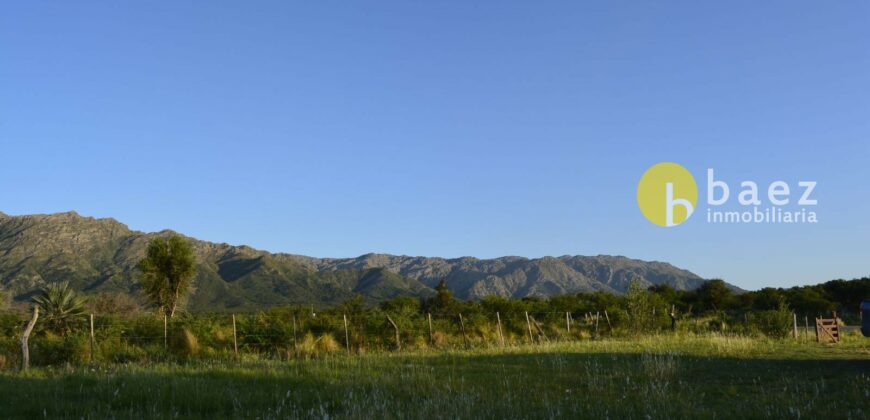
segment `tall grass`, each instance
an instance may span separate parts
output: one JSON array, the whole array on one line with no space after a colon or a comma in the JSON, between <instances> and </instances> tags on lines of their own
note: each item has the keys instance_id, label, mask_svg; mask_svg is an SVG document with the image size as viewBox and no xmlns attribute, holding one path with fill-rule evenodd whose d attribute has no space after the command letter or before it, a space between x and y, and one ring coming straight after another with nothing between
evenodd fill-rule
<instances>
[{"instance_id":1,"label":"tall grass","mask_svg":"<svg viewBox=\"0 0 870 420\"><path fill-rule=\"evenodd\" d=\"M849 336L840 346L709 334L593 340L507 347L479 347L471 350L449 349L387 353L346 354L340 345L325 344L331 351L315 353L317 357L276 360L245 357L238 361L194 358L185 363L115 364L37 368L25 373L0 373L0 410L6 418L60 417L93 418L123 417L150 418L189 417L282 418L680 418L867 418L870 383L870 350L859 337ZM329 342L329 337L310 335L300 340L316 348L320 342Z\"/></svg>"}]
</instances>

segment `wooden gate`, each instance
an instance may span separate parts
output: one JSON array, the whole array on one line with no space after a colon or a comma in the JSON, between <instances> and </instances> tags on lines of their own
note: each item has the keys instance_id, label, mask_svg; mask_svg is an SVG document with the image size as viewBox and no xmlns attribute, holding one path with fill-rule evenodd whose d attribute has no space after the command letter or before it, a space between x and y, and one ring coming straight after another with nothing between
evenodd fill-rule
<instances>
[{"instance_id":1,"label":"wooden gate","mask_svg":"<svg viewBox=\"0 0 870 420\"><path fill-rule=\"evenodd\" d=\"M834 343L839 343L840 339L839 328L836 313L834 311L832 319L820 318L816 318L816 334L817 342Z\"/></svg>"}]
</instances>

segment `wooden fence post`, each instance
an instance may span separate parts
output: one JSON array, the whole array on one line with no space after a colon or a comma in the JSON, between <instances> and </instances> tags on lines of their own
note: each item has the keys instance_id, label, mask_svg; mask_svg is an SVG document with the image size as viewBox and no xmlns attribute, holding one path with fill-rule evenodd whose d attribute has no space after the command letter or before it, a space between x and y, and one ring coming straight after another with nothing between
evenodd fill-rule
<instances>
[{"instance_id":1,"label":"wooden fence post","mask_svg":"<svg viewBox=\"0 0 870 420\"><path fill-rule=\"evenodd\" d=\"M796 341L798 336L797 325L797 319L796 314L797 313L793 312L793 337Z\"/></svg>"},{"instance_id":2,"label":"wooden fence post","mask_svg":"<svg viewBox=\"0 0 870 420\"><path fill-rule=\"evenodd\" d=\"M529 317L528 312L529 311L525 311L525 316L527 323L527 327L530 343L533 343L532 331Z\"/></svg>"},{"instance_id":3,"label":"wooden fence post","mask_svg":"<svg viewBox=\"0 0 870 420\"><path fill-rule=\"evenodd\" d=\"M167 317L165 313L164 313L163 317L164 335L164 351L168 351L168 334Z\"/></svg>"},{"instance_id":4,"label":"wooden fence post","mask_svg":"<svg viewBox=\"0 0 870 420\"><path fill-rule=\"evenodd\" d=\"M545 332L538 321L532 317L531 316L531 320L534 324L537 331L538 331L539 337L543 337L546 342L549 343L549 340Z\"/></svg>"},{"instance_id":5,"label":"wooden fence post","mask_svg":"<svg viewBox=\"0 0 870 420\"><path fill-rule=\"evenodd\" d=\"M90 363L94 364L95 358L95 347L94 324L94 315L90 313Z\"/></svg>"},{"instance_id":6,"label":"wooden fence post","mask_svg":"<svg viewBox=\"0 0 870 420\"><path fill-rule=\"evenodd\" d=\"M595 315L595 334L597 338L599 330L600 311L597 311Z\"/></svg>"},{"instance_id":7,"label":"wooden fence post","mask_svg":"<svg viewBox=\"0 0 870 420\"><path fill-rule=\"evenodd\" d=\"M497 317L497 325L499 338L501 346L502 347L506 346L505 345L504 336L503 336L501 320L500 321L500 316L499 312L496 313Z\"/></svg>"},{"instance_id":8,"label":"wooden fence post","mask_svg":"<svg viewBox=\"0 0 870 420\"><path fill-rule=\"evenodd\" d=\"M570 335L570 323L569 312L566 312L565 315L566 322L566 326L567 334Z\"/></svg>"},{"instance_id":9,"label":"wooden fence post","mask_svg":"<svg viewBox=\"0 0 870 420\"><path fill-rule=\"evenodd\" d=\"M237 341L237 334L236 319L234 314L232 314L233 339L235 357L237 358L239 357Z\"/></svg>"},{"instance_id":10,"label":"wooden fence post","mask_svg":"<svg viewBox=\"0 0 870 420\"><path fill-rule=\"evenodd\" d=\"M293 338L294 352L296 352L298 348L297 343L297 323L296 316L294 313L293 318Z\"/></svg>"},{"instance_id":11,"label":"wooden fence post","mask_svg":"<svg viewBox=\"0 0 870 420\"><path fill-rule=\"evenodd\" d=\"M347 319L346 314L343 314L343 320L345 336L346 351L350 354L349 341L349 337Z\"/></svg>"},{"instance_id":12,"label":"wooden fence post","mask_svg":"<svg viewBox=\"0 0 870 420\"><path fill-rule=\"evenodd\" d=\"M459 313L459 317L462 335L463 335L464 344L466 351L469 347L467 337L464 324L464 321L461 313Z\"/></svg>"},{"instance_id":13,"label":"wooden fence post","mask_svg":"<svg viewBox=\"0 0 870 420\"><path fill-rule=\"evenodd\" d=\"M431 313L427 313L428 324L429 338L429 343L434 346L434 340L432 324L432 320Z\"/></svg>"},{"instance_id":14,"label":"wooden fence post","mask_svg":"<svg viewBox=\"0 0 870 420\"><path fill-rule=\"evenodd\" d=\"M608 326L608 331L612 336L612 327L611 322L609 318L608 312L605 310L604 309L605 318L607 322Z\"/></svg>"},{"instance_id":15,"label":"wooden fence post","mask_svg":"<svg viewBox=\"0 0 870 420\"><path fill-rule=\"evenodd\" d=\"M397 325L388 314L386 317L388 321L392 326L394 328L395 334L396 349L401 351L401 347L400 334L399 329Z\"/></svg>"},{"instance_id":16,"label":"wooden fence post","mask_svg":"<svg viewBox=\"0 0 870 420\"><path fill-rule=\"evenodd\" d=\"M34 305L32 318L30 320L27 324L23 331L20 339L20 343L22 354L21 366L21 370L25 370L29 368L29 350L28 343L29 337L37 321L39 313L39 307Z\"/></svg>"}]
</instances>

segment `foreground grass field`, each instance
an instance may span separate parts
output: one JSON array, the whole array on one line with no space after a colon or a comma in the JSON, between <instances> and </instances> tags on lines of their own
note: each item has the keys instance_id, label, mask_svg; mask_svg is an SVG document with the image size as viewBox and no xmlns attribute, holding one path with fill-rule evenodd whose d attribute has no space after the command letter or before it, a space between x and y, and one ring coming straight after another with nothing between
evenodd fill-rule
<instances>
[{"instance_id":1,"label":"foreground grass field","mask_svg":"<svg viewBox=\"0 0 870 420\"><path fill-rule=\"evenodd\" d=\"M0 373L0 416L6 418L187 418L191 417L278 418L310 417L369 418L771 418L866 418L870 413L870 347L862 336L849 336L839 345L716 336L694 337L651 336L637 339L586 341L504 349L339 356L307 361L259 361L142 365L112 365L96 367L41 368L22 373Z\"/></svg>"}]
</instances>

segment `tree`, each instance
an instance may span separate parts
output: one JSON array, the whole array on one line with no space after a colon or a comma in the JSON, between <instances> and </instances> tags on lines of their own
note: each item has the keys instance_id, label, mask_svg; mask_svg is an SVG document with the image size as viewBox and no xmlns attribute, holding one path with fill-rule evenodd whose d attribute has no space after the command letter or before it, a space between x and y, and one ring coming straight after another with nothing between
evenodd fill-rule
<instances>
[{"instance_id":1,"label":"tree","mask_svg":"<svg viewBox=\"0 0 870 420\"><path fill-rule=\"evenodd\" d=\"M130 295L119 293L110 293L104 292L89 298L88 308L91 312L100 315L124 315L128 316L137 314L140 310L140 305Z\"/></svg>"},{"instance_id":2,"label":"tree","mask_svg":"<svg viewBox=\"0 0 870 420\"><path fill-rule=\"evenodd\" d=\"M711 309L715 311L723 311L733 298L733 294L724 281L719 279L712 279L702 284L697 291L697 297L703 307L707 309Z\"/></svg>"},{"instance_id":3,"label":"tree","mask_svg":"<svg viewBox=\"0 0 870 420\"><path fill-rule=\"evenodd\" d=\"M145 258L139 263L138 267L142 274L142 288L145 295L159 310L169 317L173 317L190 286L192 279L196 273L196 260L189 242L180 236L174 235L167 239L159 238L152 240L148 247Z\"/></svg>"},{"instance_id":4,"label":"tree","mask_svg":"<svg viewBox=\"0 0 870 420\"><path fill-rule=\"evenodd\" d=\"M33 300L36 305L43 314L43 320L49 330L61 335L65 335L70 332L72 324L76 321L83 319L85 312L85 299L81 297L70 287L67 282L46 285Z\"/></svg>"},{"instance_id":5,"label":"tree","mask_svg":"<svg viewBox=\"0 0 870 420\"><path fill-rule=\"evenodd\" d=\"M651 301L651 295L641 284L639 280L631 280L627 294L627 311L630 317L630 325L632 332L636 334L644 332L651 329L654 323L652 312L654 307Z\"/></svg>"},{"instance_id":6,"label":"tree","mask_svg":"<svg viewBox=\"0 0 870 420\"><path fill-rule=\"evenodd\" d=\"M767 287L769 288L763 288L756 292L750 292L754 297L752 304L752 308L756 310L772 310L777 308L782 300L784 300L784 296L781 290Z\"/></svg>"},{"instance_id":7,"label":"tree","mask_svg":"<svg viewBox=\"0 0 870 420\"><path fill-rule=\"evenodd\" d=\"M437 294L426 301L426 309L430 312L450 312L455 307L456 303L454 296L452 292L447 285L445 280L443 278L435 288Z\"/></svg>"}]
</instances>

